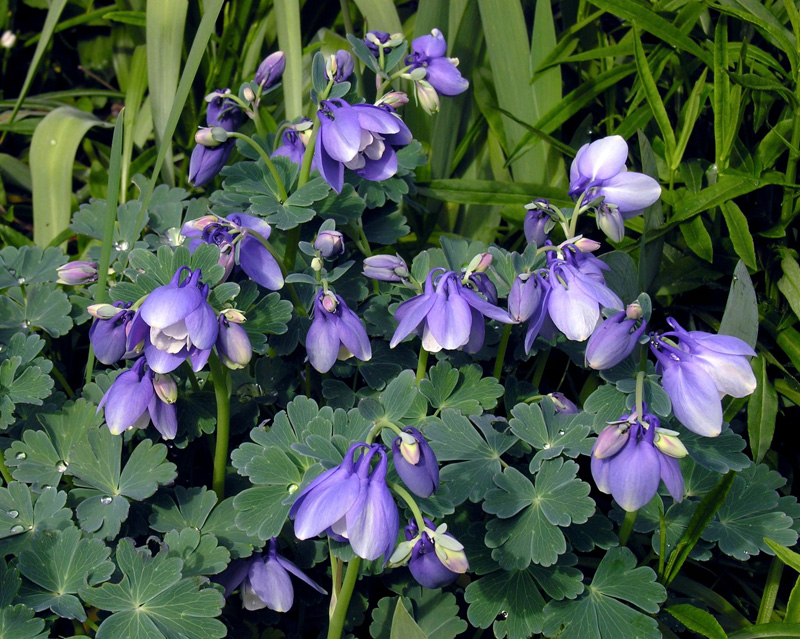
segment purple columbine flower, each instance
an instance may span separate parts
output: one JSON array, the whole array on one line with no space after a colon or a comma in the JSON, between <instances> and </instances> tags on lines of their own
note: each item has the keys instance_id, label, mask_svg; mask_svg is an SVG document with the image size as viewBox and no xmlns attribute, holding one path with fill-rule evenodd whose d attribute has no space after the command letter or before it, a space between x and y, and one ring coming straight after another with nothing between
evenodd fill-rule
<instances>
[{"instance_id":1,"label":"purple columbine flower","mask_svg":"<svg viewBox=\"0 0 800 639\"><path fill-rule=\"evenodd\" d=\"M628 153L628 145L621 136L615 135L606 137L581 147L572 163L570 170L570 188L569 195L575 198L582 196L586 202L600 197L604 198L598 214L598 225L612 240L620 241L624 235L624 221L642 213L643 209L657 201L661 193L661 188L655 179L643 174L629 171L624 168Z\"/></svg>"},{"instance_id":2,"label":"purple columbine flower","mask_svg":"<svg viewBox=\"0 0 800 639\"><path fill-rule=\"evenodd\" d=\"M406 63L411 67L410 71L421 68L426 72L424 80L432 86L437 93L448 96L454 96L466 91L469 86L469 82L463 78L457 68L458 59L446 57L447 46L442 32L438 29L433 29L430 34L413 39L411 46L412 52L406 59Z\"/></svg>"},{"instance_id":3,"label":"purple columbine flower","mask_svg":"<svg viewBox=\"0 0 800 639\"><path fill-rule=\"evenodd\" d=\"M88 310L97 318L89 330L89 337L96 359L102 363L108 365L115 363L123 357L127 350L127 342L129 326L136 312L128 310L132 304L118 301L113 304L112 308L119 309L111 318L105 318L92 312L92 307Z\"/></svg>"},{"instance_id":4,"label":"purple columbine flower","mask_svg":"<svg viewBox=\"0 0 800 639\"><path fill-rule=\"evenodd\" d=\"M400 283L406 281L409 276L409 272L408 267L404 260L398 255L393 256L389 255L374 255L364 259L363 265L363 274L367 277L381 281Z\"/></svg>"},{"instance_id":5,"label":"purple columbine flower","mask_svg":"<svg viewBox=\"0 0 800 639\"><path fill-rule=\"evenodd\" d=\"M57 283L73 286L83 285L96 282L98 278L97 265L95 262L87 261L73 261L58 267L57 271L58 275Z\"/></svg>"},{"instance_id":6,"label":"purple columbine flower","mask_svg":"<svg viewBox=\"0 0 800 639\"><path fill-rule=\"evenodd\" d=\"M626 512L633 512L645 506L655 495L662 480L675 501L679 502L683 499L684 482L677 458L687 455L686 450L677 438L677 432L660 429L658 417L647 413L645 408L644 420L639 420L636 414L624 415L601 432L594 445L591 457L591 470L594 481L600 491L611 495Z\"/></svg>"},{"instance_id":7,"label":"purple columbine flower","mask_svg":"<svg viewBox=\"0 0 800 639\"><path fill-rule=\"evenodd\" d=\"M198 187L203 185L215 177L226 164L235 145L235 140L231 138L217 146L209 147L198 143L194 148L190 159L189 182ZM206 119L208 127L221 127L229 132L234 132L240 127L244 120L244 114L234 101L224 96L231 90L223 89L212 93L206 98L209 102Z\"/></svg>"},{"instance_id":8,"label":"purple columbine flower","mask_svg":"<svg viewBox=\"0 0 800 639\"><path fill-rule=\"evenodd\" d=\"M128 339L128 349L132 350L143 343L148 366L156 373L168 373L176 369L182 362L191 357L193 369L197 371L201 369L208 357L208 352L214 345L218 336L218 324L216 314L208 302L209 287L201 282L202 274L200 270L191 271L189 267L183 266L178 269L169 284L157 288L149 294L137 312L131 324Z\"/></svg>"},{"instance_id":9,"label":"purple columbine flower","mask_svg":"<svg viewBox=\"0 0 800 639\"><path fill-rule=\"evenodd\" d=\"M430 519L424 518L425 527L421 532L415 519L410 520L404 530L406 541L398 545L390 560L390 566L400 565L408 561L411 574L419 584L426 588L432 589L441 588L454 582L460 574L466 573L470 567L463 546L453 536L446 532L447 528L446 523L436 527Z\"/></svg>"},{"instance_id":10,"label":"purple columbine flower","mask_svg":"<svg viewBox=\"0 0 800 639\"><path fill-rule=\"evenodd\" d=\"M235 370L245 368L252 358L252 348L249 336L241 324L244 320L244 316L237 311L230 310L220 313L218 320L219 324L219 331L215 346L221 362L230 369Z\"/></svg>"},{"instance_id":11,"label":"purple columbine flower","mask_svg":"<svg viewBox=\"0 0 800 639\"><path fill-rule=\"evenodd\" d=\"M265 608L279 612L286 612L291 609L294 599L294 591L289 574L293 575L323 595L327 594L325 590L308 577L292 562L277 553L277 541L274 537L269 540L269 548L265 555L254 555L250 558L234 560L222 575L214 579L225 588L226 599L239 587L244 609L257 610Z\"/></svg>"},{"instance_id":12,"label":"purple columbine flower","mask_svg":"<svg viewBox=\"0 0 800 639\"><path fill-rule=\"evenodd\" d=\"M105 421L111 433L117 436L129 428L146 428L150 420L165 440L173 440L177 432L177 415L174 403L177 399L177 387L173 379L167 375L156 375L147 363L143 356L129 369L119 375L103 397L98 407L97 412L105 407Z\"/></svg>"},{"instance_id":13,"label":"purple columbine flower","mask_svg":"<svg viewBox=\"0 0 800 639\"><path fill-rule=\"evenodd\" d=\"M270 157L283 156L288 158L300 168L302 164L307 145L311 135L311 121L307 118L302 118L298 123L290 125L284 130L281 136L281 145L276 148ZM317 168L315 157L312 161L311 169L313 170Z\"/></svg>"},{"instance_id":14,"label":"purple columbine flower","mask_svg":"<svg viewBox=\"0 0 800 639\"><path fill-rule=\"evenodd\" d=\"M314 248L319 251L321 256L327 259L331 259L343 254L345 250L343 233L333 230L324 230L320 231L313 244Z\"/></svg>"},{"instance_id":15,"label":"purple columbine flower","mask_svg":"<svg viewBox=\"0 0 800 639\"><path fill-rule=\"evenodd\" d=\"M439 479L439 465L435 454L420 431L413 427L406 427L400 435L393 440L392 448L394 465L399 476L412 492L419 497L426 498L430 496L438 489Z\"/></svg>"},{"instance_id":16,"label":"purple columbine flower","mask_svg":"<svg viewBox=\"0 0 800 639\"><path fill-rule=\"evenodd\" d=\"M347 167L366 180L381 181L393 176L397 171L398 165L395 147L405 146L412 141L412 134L391 106L386 105L378 106L363 104L351 106L342 99L322 100L319 111L320 127L315 146L315 159L321 176L338 194L342 190L344 178L344 168Z\"/></svg>"},{"instance_id":17,"label":"purple columbine flower","mask_svg":"<svg viewBox=\"0 0 800 639\"><path fill-rule=\"evenodd\" d=\"M387 457L382 445L357 443L349 448L341 464L323 473L309 484L299 495L290 509L289 516L295 520L295 534L298 539L309 539L326 531L334 539L348 541L356 555L368 560L374 560L383 555L388 557L394 547L399 527L399 515L397 507L386 483ZM364 448L368 449L354 462L355 451ZM380 458L374 469L370 470L372 460L377 454Z\"/></svg>"},{"instance_id":18,"label":"purple columbine flower","mask_svg":"<svg viewBox=\"0 0 800 639\"><path fill-rule=\"evenodd\" d=\"M474 273L464 277L455 272L436 267L427 276L423 293L402 303L397 309L394 316L398 326L389 345L393 348L412 332L421 336L423 348L429 352L437 352L442 349L452 350L461 349L468 353L475 353L482 347L485 335L484 316L505 323L513 323L513 319L503 310L496 306L497 299L493 284L484 273Z\"/></svg>"},{"instance_id":19,"label":"purple columbine flower","mask_svg":"<svg viewBox=\"0 0 800 639\"><path fill-rule=\"evenodd\" d=\"M551 215L552 209L548 201L544 199L538 199L533 202L525 206L526 212L523 225L524 233L527 241L534 244L538 247L544 246L549 234L555 223Z\"/></svg>"},{"instance_id":20,"label":"purple columbine flower","mask_svg":"<svg viewBox=\"0 0 800 639\"><path fill-rule=\"evenodd\" d=\"M379 45L386 47L391 46L389 43L392 37L389 33L375 30L367 33L365 38L363 41L377 59L380 54Z\"/></svg>"},{"instance_id":21,"label":"purple columbine flower","mask_svg":"<svg viewBox=\"0 0 800 639\"><path fill-rule=\"evenodd\" d=\"M358 317L346 304L340 296L320 289L315 298L312 324L306 337L306 346L309 362L318 372L324 373L330 370L338 359L345 360L353 356L362 361L369 361L372 355L371 346L364 326Z\"/></svg>"},{"instance_id":22,"label":"purple columbine flower","mask_svg":"<svg viewBox=\"0 0 800 639\"><path fill-rule=\"evenodd\" d=\"M548 393L548 396L552 401L556 412L563 414L576 414L580 412L576 404L567 398L563 393L558 392Z\"/></svg>"},{"instance_id":23,"label":"purple columbine flower","mask_svg":"<svg viewBox=\"0 0 800 639\"><path fill-rule=\"evenodd\" d=\"M585 355L585 364L596 370L605 370L617 365L628 357L632 352L646 327L646 321L641 318L641 307L637 304L628 306L629 311L622 311L612 316L601 323L592 334L587 343Z\"/></svg>"},{"instance_id":24,"label":"purple columbine flower","mask_svg":"<svg viewBox=\"0 0 800 639\"><path fill-rule=\"evenodd\" d=\"M518 323L528 321L540 306L541 299L546 287L546 282L536 274L526 273L521 273L515 280L510 290L508 297L508 311L510 316Z\"/></svg>"},{"instance_id":25,"label":"purple columbine flower","mask_svg":"<svg viewBox=\"0 0 800 639\"><path fill-rule=\"evenodd\" d=\"M683 329L673 317L667 321L676 330L659 335L651 335L651 349L658 361L658 369L662 374L662 385L670 398L675 417L690 430L702 436L713 437L720 434L723 422L721 398L728 394L734 397L745 397L755 390L757 383L748 359L756 354L752 348L739 338ZM663 338L675 337L679 340L677 345Z\"/></svg>"},{"instance_id":26,"label":"purple columbine flower","mask_svg":"<svg viewBox=\"0 0 800 639\"><path fill-rule=\"evenodd\" d=\"M284 284L283 276L276 260L256 236L268 240L271 233L271 226L260 218L242 213L233 213L223 219L210 215L185 223L180 231L183 236L190 238L189 249L193 251L203 242L217 245L220 249L220 264L226 268L226 274L235 263L240 266L247 276L260 285L270 290L279 290Z\"/></svg>"},{"instance_id":27,"label":"purple columbine flower","mask_svg":"<svg viewBox=\"0 0 800 639\"><path fill-rule=\"evenodd\" d=\"M325 72L325 78L329 81L333 80L333 84L344 82L352 75L354 68L353 58L349 52L345 50L338 50L336 53L328 57L326 61Z\"/></svg>"},{"instance_id":28,"label":"purple columbine flower","mask_svg":"<svg viewBox=\"0 0 800 639\"><path fill-rule=\"evenodd\" d=\"M276 51L265 58L260 64L255 74L254 81L265 89L269 88L277 83L280 79L285 69L286 61L284 52L280 51Z\"/></svg>"}]
</instances>

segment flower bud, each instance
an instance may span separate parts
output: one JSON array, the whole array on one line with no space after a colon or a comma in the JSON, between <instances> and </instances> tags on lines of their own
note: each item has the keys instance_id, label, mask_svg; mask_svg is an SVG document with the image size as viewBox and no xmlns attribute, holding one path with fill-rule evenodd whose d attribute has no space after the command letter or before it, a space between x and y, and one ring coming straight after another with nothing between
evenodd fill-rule
<instances>
[{"instance_id":1,"label":"flower bud","mask_svg":"<svg viewBox=\"0 0 800 639\"><path fill-rule=\"evenodd\" d=\"M592 455L598 459L602 459L610 457L616 454L626 443L630 435L630 431L628 427L620 428L620 425L615 424L607 427L603 430L597 438L592 450Z\"/></svg>"},{"instance_id":2,"label":"flower bud","mask_svg":"<svg viewBox=\"0 0 800 639\"><path fill-rule=\"evenodd\" d=\"M617 208L603 204L598 209L596 215L597 226L601 229L610 240L616 242L621 242L625 234L624 220L620 212Z\"/></svg>"},{"instance_id":3,"label":"flower bud","mask_svg":"<svg viewBox=\"0 0 800 639\"><path fill-rule=\"evenodd\" d=\"M323 268L324 264L321 258L319 257L314 257L311 261L311 265L312 269L316 272L320 272Z\"/></svg>"},{"instance_id":4,"label":"flower bud","mask_svg":"<svg viewBox=\"0 0 800 639\"><path fill-rule=\"evenodd\" d=\"M632 320L638 320L642 318L643 312L641 305L637 302L633 302L626 307L626 318Z\"/></svg>"},{"instance_id":5,"label":"flower bud","mask_svg":"<svg viewBox=\"0 0 800 639\"><path fill-rule=\"evenodd\" d=\"M195 135L195 139L196 143L209 148L213 148L219 146L222 142L216 140L212 131L212 127L199 128Z\"/></svg>"},{"instance_id":6,"label":"flower bud","mask_svg":"<svg viewBox=\"0 0 800 639\"><path fill-rule=\"evenodd\" d=\"M339 83L347 80L353 72L354 66L353 59L349 52L344 50L340 50L327 58L326 63L326 67L325 76L327 80L335 83Z\"/></svg>"},{"instance_id":7,"label":"flower bud","mask_svg":"<svg viewBox=\"0 0 800 639\"><path fill-rule=\"evenodd\" d=\"M491 265L493 260L493 258L491 254L487 252L479 255L479 260L476 266L471 271L478 273L482 273L486 272Z\"/></svg>"},{"instance_id":8,"label":"flower bud","mask_svg":"<svg viewBox=\"0 0 800 639\"><path fill-rule=\"evenodd\" d=\"M670 457L679 459L688 456L688 451L685 446L680 440L677 432L666 429L656 428L654 444L659 450Z\"/></svg>"},{"instance_id":9,"label":"flower bud","mask_svg":"<svg viewBox=\"0 0 800 639\"><path fill-rule=\"evenodd\" d=\"M106 320L115 317L120 311L119 307L104 303L102 304L97 304L91 305L87 308L87 312L92 316L98 319Z\"/></svg>"},{"instance_id":10,"label":"flower bud","mask_svg":"<svg viewBox=\"0 0 800 639\"><path fill-rule=\"evenodd\" d=\"M188 237L195 236L194 234L190 235L190 231L194 230L201 233L209 224L216 223L220 220L216 215L210 214L184 223L181 231L183 235Z\"/></svg>"},{"instance_id":11,"label":"flower bud","mask_svg":"<svg viewBox=\"0 0 800 639\"><path fill-rule=\"evenodd\" d=\"M630 355L645 329L646 324L643 320L637 329L635 320L627 319L625 312L620 312L600 324L593 332L587 343L585 358L586 364L596 370L605 370L618 364Z\"/></svg>"},{"instance_id":12,"label":"flower bud","mask_svg":"<svg viewBox=\"0 0 800 639\"><path fill-rule=\"evenodd\" d=\"M163 403L172 404L176 402L178 393L176 383L170 374L154 374L153 386L156 393Z\"/></svg>"},{"instance_id":13,"label":"flower bud","mask_svg":"<svg viewBox=\"0 0 800 639\"><path fill-rule=\"evenodd\" d=\"M406 93L398 91L394 91L388 93L383 96L376 102L376 106L387 105L396 108L407 104L409 100Z\"/></svg>"},{"instance_id":14,"label":"flower bud","mask_svg":"<svg viewBox=\"0 0 800 639\"><path fill-rule=\"evenodd\" d=\"M533 277L526 273L518 276L513 283L508 296L508 312L517 323L527 321L533 314L539 305L542 294L542 289L539 278Z\"/></svg>"},{"instance_id":15,"label":"flower bud","mask_svg":"<svg viewBox=\"0 0 800 639\"><path fill-rule=\"evenodd\" d=\"M335 297L330 293L326 293L323 297L321 301L323 307L325 311L331 313L335 312L337 305L337 301Z\"/></svg>"},{"instance_id":16,"label":"flower bud","mask_svg":"<svg viewBox=\"0 0 800 639\"><path fill-rule=\"evenodd\" d=\"M585 238L581 236L577 236L572 243L581 253L591 253L597 250L601 247L601 244L598 242L589 238Z\"/></svg>"},{"instance_id":17,"label":"flower bud","mask_svg":"<svg viewBox=\"0 0 800 639\"><path fill-rule=\"evenodd\" d=\"M526 213L523 226L525 235L528 242L540 247L544 245L548 235L547 228L551 220L547 210L538 207L536 208L530 208ZM526 206L526 208L536 205L540 202L544 202L549 209L549 203L545 200L539 200Z\"/></svg>"},{"instance_id":18,"label":"flower bud","mask_svg":"<svg viewBox=\"0 0 800 639\"><path fill-rule=\"evenodd\" d=\"M246 101L252 103L255 99L255 94L251 88L250 86L246 86L243 90L243 96Z\"/></svg>"},{"instance_id":19,"label":"flower bud","mask_svg":"<svg viewBox=\"0 0 800 639\"><path fill-rule=\"evenodd\" d=\"M418 429L411 427L406 427L402 434L394 439L392 446L394 464L398 474L403 481L414 494L420 497L429 497L437 490L439 481L439 470L438 461L433 451Z\"/></svg>"},{"instance_id":20,"label":"flower bud","mask_svg":"<svg viewBox=\"0 0 800 639\"><path fill-rule=\"evenodd\" d=\"M365 37L364 42L376 58L379 57L380 52L380 48L393 46L389 44L392 37L389 33L380 31L369 31Z\"/></svg>"},{"instance_id":21,"label":"flower bud","mask_svg":"<svg viewBox=\"0 0 800 639\"><path fill-rule=\"evenodd\" d=\"M15 34L9 30L5 30L0 37L0 47L7 49L9 49L14 46L17 38Z\"/></svg>"},{"instance_id":22,"label":"flower bud","mask_svg":"<svg viewBox=\"0 0 800 639\"><path fill-rule=\"evenodd\" d=\"M424 587L432 589L439 588L450 584L469 569L469 564L463 546L453 536L446 532L445 523L433 530L433 524L430 520L424 519L425 528L420 532L416 522L412 520L405 529L405 535L408 543L413 544L409 566L410 571L417 582Z\"/></svg>"},{"instance_id":23,"label":"flower bud","mask_svg":"<svg viewBox=\"0 0 800 639\"><path fill-rule=\"evenodd\" d=\"M216 344L217 352L222 362L229 368L235 370L243 368L249 363L252 357L252 347L248 336L244 328L239 324L229 322L225 316L221 314L219 318L219 330Z\"/></svg>"},{"instance_id":24,"label":"flower bud","mask_svg":"<svg viewBox=\"0 0 800 639\"><path fill-rule=\"evenodd\" d=\"M436 114L439 110L440 102L438 94L431 84L425 80L419 79L415 84L415 90L417 99L421 107L429 114ZM416 69L411 75L418 71L423 69Z\"/></svg>"},{"instance_id":25,"label":"flower bud","mask_svg":"<svg viewBox=\"0 0 800 639\"><path fill-rule=\"evenodd\" d=\"M254 81L265 88L268 88L276 84L284 72L286 64L285 54L281 51L276 51L263 60L256 71Z\"/></svg>"},{"instance_id":26,"label":"flower bud","mask_svg":"<svg viewBox=\"0 0 800 639\"><path fill-rule=\"evenodd\" d=\"M563 393L558 392L548 393L548 396L553 402L556 412L562 414L576 414L580 412L576 404L567 398Z\"/></svg>"},{"instance_id":27,"label":"flower bud","mask_svg":"<svg viewBox=\"0 0 800 639\"><path fill-rule=\"evenodd\" d=\"M244 323L246 320L245 315L240 311L236 309L227 309L221 312L221 313L229 323L230 322L240 324Z\"/></svg>"},{"instance_id":28,"label":"flower bud","mask_svg":"<svg viewBox=\"0 0 800 639\"><path fill-rule=\"evenodd\" d=\"M73 286L88 284L98 280L97 264L89 261L73 261L61 266L57 268L58 276L57 283Z\"/></svg>"},{"instance_id":29,"label":"flower bud","mask_svg":"<svg viewBox=\"0 0 800 639\"><path fill-rule=\"evenodd\" d=\"M380 281L400 283L407 279L409 275L408 268L403 259L398 256L393 256L392 255L374 255L365 259L363 264L364 268L363 272L365 276Z\"/></svg>"},{"instance_id":30,"label":"flower bud","mask_svg":"<svg viewBox=\"0 0 800 639\"><path fill-rule=\"evenodd\" d=\"M342 233L334 230L324 230L319 233L313 244L314 248L319 251L322 257L329 259L333 258L344 253L344 239Z\"/></svg>"}]
</instances>

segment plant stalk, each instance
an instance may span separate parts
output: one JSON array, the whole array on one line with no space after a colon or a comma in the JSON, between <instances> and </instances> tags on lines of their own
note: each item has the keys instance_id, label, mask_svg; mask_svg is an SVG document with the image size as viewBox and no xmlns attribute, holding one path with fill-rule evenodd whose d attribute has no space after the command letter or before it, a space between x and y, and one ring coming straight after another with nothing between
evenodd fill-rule
<instances>
[{"instance_id":1,"label":"plant stalk","mask_svg":"<svg viewBox=\"0 0 800 639\"><path fill-rule=\"evenodd\" d=\"M770 565L764 590L760 604L757 617L756 624L765 624L770 622L777 597L784 565L781 559L774 555Z\"/></svg>"},{"instance_id":2,"label":"plant stalk","mask_svg":"<svg viewBox=\"0 0 800 639\"><path fill-rule=\"evenodd\" d=\"M237 132L229 132L228 137L241 140L245 142L255 150L266 165L276 183L281 205L288 199L288 195L286 189L274 164L269 156L263 148L248 136Z\"/></svg>"},{"instance_id":3,"label":"plant stalk","mask_svg":"<svg viewBox=\"0 0 800 639\"><path fill-rule=\"evenodd\" d=\"M416 380L418 385L423 380L425 376L427 371L427 363L429 354L421 345L418 360L418 364L416 372Z\"/></svg>"},{"instance_id":4,"label":"plant stalk","mask_svg":"<svg viewBox=\"0 0 800 639\"><path fill-rule=\"evenodd\" d=\"M230 389L228 371L213 352L209 361L214 387L217 410L217 422L212 485L214 491L220 501L224 499L225 493L225 484L228 455L230 420Z\"/></svg>"},{"instance_id":5,"label":"plant stalk","mask_svg":"<svg viewBox=\"0 0 800 639\"><path fill-rule=\"evenodd\" d=\"M510 339L512 324L505 324L499 345L493 372L494 379L500 380L502 373L503 366L508 344Z\"/></svg>"},{"instance_id":6,"label":"plant stalk","mask_svg":"<svg viewBox=\"0 0 800 639\"><path fill-rule=\"evenodd\" d=\"M327 636L328 639L341 639L348 608L360 570L361 560L360 556L355 558L349 562L335 608L331 618Z\"/></svg>"},{"instance_id":7,"label":"plant stalk","mask_svg":"<svg viewBox=\"0 0 800 639\"><path fill-rule=\"evenodd\" d=\"M619 542L620 546L626 546L633 529L634 524L638 514L638 510L626 513L625 517L620 529L619 536Z\"/></svg>"}]
</instances>

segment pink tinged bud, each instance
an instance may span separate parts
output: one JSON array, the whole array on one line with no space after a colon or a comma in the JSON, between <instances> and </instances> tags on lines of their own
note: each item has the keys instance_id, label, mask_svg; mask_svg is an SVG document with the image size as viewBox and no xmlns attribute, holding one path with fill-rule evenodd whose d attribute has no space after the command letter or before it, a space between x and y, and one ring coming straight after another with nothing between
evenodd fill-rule
<instances>
[{"instance_id":1,"label":"pink tinged bud","mask_svg":"<svg viewBox=\"0 0 800 639\"><path fill-rule=\"evenodd\" d=\"M638 320L642 318L643 312L641 305L637 302L633 302L627 306L626 311L626 318L632 320Z\"/></svg>"},{"instance_id":2,"label":"pink tinged bud","mask_svg":"<svg viewBox=\"0 0 800 639\"><path fill-rule=\"evenodd\" d=\"M479 256L480 259L477 265L474 269L474 272L481 273L486 272L491 265L493 258L490 253L484 253Z\"/></svg>"},{"instance_id":3,"label":"pink tinged bud","mask_svg":"<svg viewBox=\"0 0 800 639\"><path fill-rule=\"evenodd\" d=\"M467 572L469 568L469 564L464 550L464 546L453 537L446 533L448 527L443 522L431 536L434 542L437 556L442 563L450 570L457 573L462 574Z\"/></svg>"},{"instance_id":4,"label":"pink tinged bud","mask_svg":"<svg viewBox=\"0 0 800 639\"><path fill-rule=\"evenodd\" d=\"M404 105L408 103L409 99L406 93L397 91L390 92L383 96L375 105L378 106L385 104L396 108Z\"/></svg>"},{"instance_id":5,"label":"pink tinged bud","mask_svg":"<svg viewBox=\"0 0 800 639\"><path fill-rule=\"evenodd\" d=\"M178 395L177 386L171 375L167 374L155 374L153 381L154 390L162 402L169 404L175 403Z\"/></svg>"},{"instance_id":6,"label":"pink tinged bud","mask_svg":"<svg viewBox=\"0 0 800 639\"><path fill-rule=\"evenodd\" d=\"M579 236L573 243L577 249L583 253L589 253L593 252L597 250L601 247L600 243L592 239Z\"/></svg>"},{"instance_id":7,"label":"pink tinged bud","mask_svg":"<svg viewBox=\"0 0 800 639\"><path fill-rule=\"evenodd\" d=\"M195 139L196 143L206 147L212 148L220 145L221 141L216 140L214 136L212 127L199 128L195 135Z\"/></svg>"},{"instance_id":8,"label":"pink tinged bud","mask_svg":"<svg viewBox=\"0 0 800 639\"><path fill-rule=\"evenodd\" d=\"M219 218L215 215L207 215L185 223L183 227L183 231L186 231L193 229L197 231L202 232L209 224L218 222ZM186 236L186 232L182 233Z\"/></svg>"},{"instance_id":9,"label":"pink tinged bud","mask_svg":"<svg viewBox=\"0 0 800 639\"><path fill-rule=\"evenodd\" d=\"M685 446L680 440L676 431L666 429L656 428L654 444L661 452L673 458L679 459L688 456L688 451Z\"/></svg>"},{"instance_id":10,"label":"pink tinged bud","mask_svg":"<svg viewBox=\"0 0 800 639\"><path fill-rule=\"evenodd\" d=\"M630 435L630 431L628 428L622 429L617 425L611 425L604 429L597 438L592 451L592 456L598 459L605 459L611 457L621 450L627 441Z\"/></svg>"},{"instance_id":11,"label":"pink tinged bud","mask_svg":"<svg viewBox=\"0 0 800 639\"><path fill-rule=\"evenodd\" d=\"M431 84L425 80L420 79L415 82L416 97L421 107L429 114L433 114L439 112L440 102L438 94ZM413 71L411 75L413 80L413 74L420 70L425 71L421 68Z\"/></svg>"},{"instance_id":12,"label":"pink tinged bud","mask_svg":"<svg viewBox=\"0 0 800 639\"><path fill-rule=\"evenodd\" d=\"M106 320L115 317L121 310L121 309L110 304L94 304L87 307L87 312L92 316L98 319Z\"/></svg>"},{"instance_id":13,"label":"pink tinged bud","mask_svg":"<svg viewBox=\"0 0 800 639\"><path fill-rule=\"evenodd\" d=\"M234 309L226 309L220 314L228 321L237 324L243 324L246 320L245 315L241 311Z\"/></svg>"},{"instance_id":14,"label":"pink tinged bud","mask_svg":"<svg viewBox=\"0 0 800 639\"><path fill-rule=\"evenodd\" d=\"M98 280L97 263L86 261L73 261L61 266L57 269L58 275L57 283L74 286L89 284Z\"/></svg>"},{"instance_id":15,"label":"pink tinged bud","mask_svg":"<svg viewBox=\"0 0 800 639\"><path fill-rule=\"evenodd\" d=\"M331 313L335 312L337 305L337 301L335 297L327 293L323 298L321 303L323 307L327 312Z\"/></svg>"}]
</instances>

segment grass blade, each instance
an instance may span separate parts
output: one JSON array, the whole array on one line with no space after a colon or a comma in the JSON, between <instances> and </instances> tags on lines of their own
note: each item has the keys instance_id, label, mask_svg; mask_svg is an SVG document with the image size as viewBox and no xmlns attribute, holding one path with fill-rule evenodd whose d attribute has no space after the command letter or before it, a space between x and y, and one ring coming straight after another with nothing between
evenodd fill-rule
<instances>
[{"instance_id":1,"label":"grass blade","mask_svg":"<svg viewBox=\"0 0 800 639\"><path fill-rule=\"evenodd\" d=\"M300 19L300 10L298 0L276 0L274 6L276 16L279 48L286 54L286 66L282 78L286 118L292 120L303 115L302 95L303 87L301 30Z\"/></svg>"},{"instance_id":2,"label":"grass blade","mask_svg":"<svg viewBox=\"0 0 800 639\"><path fill-rule=\"evenodd\" d=\"M769 450L775 431L778 408L778 401L777 394L768 376L766 361L763 357L758 357L751 362L758 384L756 389L749 399L747 414L748 438L753 458L756 463L760 463Z\"/></svg>"},{"instance_id":3,"label":"grass blade","mask_svg":"<svg viewBox=\"0 0 800 639\"><path fill-rule=\"evenodd\" d=\"M134 142L134 124L139 118L142 102L148 83L146 50L144 46L137 46L132 57L125 100L124 119L124 137L122 153L120 198L125 203L127 190L129 184L130 172Z\"/></svg>"},{"instance_id":4,"label":"grass blade","mask_svg":"<svg viewBox=\"0 0 800 639\"><path fill-rule=\"evenodd\" d=\"M750 269L757 270L755 250L753 238L750 232L747 218L736 203L731 200L721 203L721 208L735 252Z\"/></svg>"},{"instance_id":5,"label":"grass blade","mask_svg":"<svg viewBox=\"0 0 800 639\"><path fill-rule=\"evenodd\" d=\"M402 32L402 26L396 9L393 0L355 0L356 5L367 22L366 26L368 30L380 30L392 33Z\"/></svg>"},{"instance_id":6,"label":"grass blade","mask_svg":"<svg viewBox=\"0 0 800 639\"><path fill-rule=\"evenodd\" d=\"M54 110L43 119L36 128L31 141L30 160L33 200L34 242L40 246L46 246L69 225L71 210L73 165L78 146L88 130L95 126L110 126L86 112L65 105Z\"/></svg>"},{"instance_id":7,"label":"grass blade","mask_svg":"<svg viewBox=\"0 0 800 639\"><path fill-rule=\"evenodd\" d=\"M188 7L188 0L148 0L147 5L147 25L146 29L147 63L151 109L158 147L165 146L167 163L163 166L163 178L170 186L174 186L174 168L172 163L171 134L167 135L167 121L175 99L180 69L184 31Z\"/></svg>"}]
</instances>

